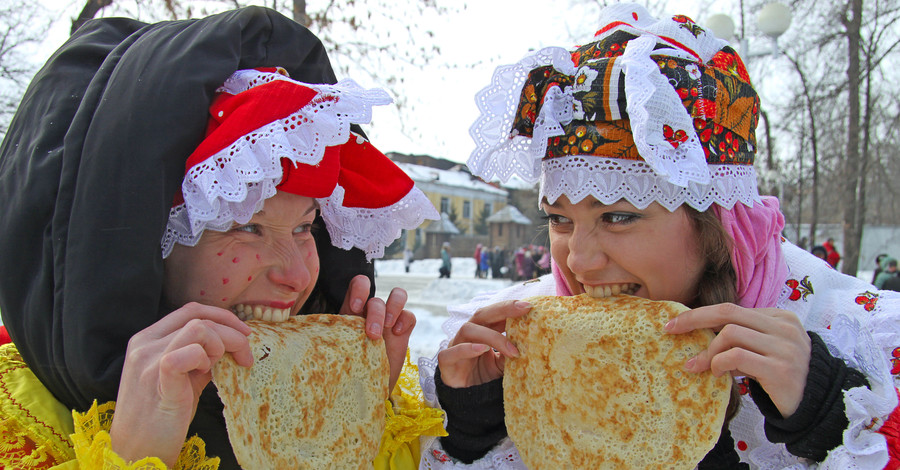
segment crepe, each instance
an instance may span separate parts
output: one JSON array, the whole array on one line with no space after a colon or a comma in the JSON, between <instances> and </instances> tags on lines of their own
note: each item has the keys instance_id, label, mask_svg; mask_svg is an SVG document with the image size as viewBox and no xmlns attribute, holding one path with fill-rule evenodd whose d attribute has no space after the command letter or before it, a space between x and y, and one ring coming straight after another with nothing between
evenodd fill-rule
<instances>
[{"instance_id":1,"label":"crepe","mask_svg":"<svg viewBox=\"0 0 900 470\"><path fill-rule=\"evenodd\" d=\"M365 337L363 317L315 314L292 317L287 321L278 323L255 320L246 321L253 330L249 338L255 362L251 368L239 367L229 355L216 363L212 371L219 395L222 400L229 439L238 462L243 468L255 470L274 469L370 468L378 452L385 424L385 400L388 394L389 366L383 341L374 341Z\"/></svg>"},{"instance_id":2,"label":"crepe","mask_svg":"<svg viewBox=\"0 0 900 470\"><path fill-rule=\"evenodd\" d=\"M719 438L730 396L731 379L727 374L718 378L709 372L697 374L682 371L687 360L706 348L715 335L709 329L671 336L663 332L664 323L688 308L678 303L654 301L624 295L598 299L583 294L578 296L543 296L526 299L534 307L524 317L507 320L507 335L520 351L521 357L506 359L503 384L507 431L528 468L652 468L693 469L712 448Z\"/></svg>"}]
</instances>

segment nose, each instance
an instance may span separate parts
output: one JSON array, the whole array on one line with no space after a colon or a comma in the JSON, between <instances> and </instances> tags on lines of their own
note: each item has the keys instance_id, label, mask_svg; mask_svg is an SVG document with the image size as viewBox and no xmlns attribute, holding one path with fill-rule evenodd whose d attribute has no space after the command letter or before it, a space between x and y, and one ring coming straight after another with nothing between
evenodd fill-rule
<instances>
[{"instance_id":1,"label":"nose","mask_svg":"<svg viewBox=\"0 0 900 470\"><path fill-rule=\"evenodd\" d=\"M297 243L292 239L274 243L270 248L271 265L268 271L268 277L270 281L291 291L298 292L308 290L315 281L318 270L318 260L314 243Z\"/></svg>"},{"instance_id":2,"label":"nose","mask_svg":"<svg viewBox=\"0 0 900 470\"><path fill-rule=\"evenodd\" d=\"M609 260L607 252L595 228L583 229L576 227L573 231L567 242L569 251L567 259L567 264L572 273L580 277L590 272L603 269L607 264Z\"/></svg>"}]
</instances>

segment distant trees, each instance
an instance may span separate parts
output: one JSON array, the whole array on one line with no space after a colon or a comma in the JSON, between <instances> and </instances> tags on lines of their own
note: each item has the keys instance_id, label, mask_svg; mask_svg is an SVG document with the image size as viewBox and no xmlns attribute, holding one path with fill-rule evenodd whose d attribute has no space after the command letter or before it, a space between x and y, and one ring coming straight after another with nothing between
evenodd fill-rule
<instances>
[{"instance_id":1,"label":"distant trees","mask_svg":"<svg viewBox=\"0 0 900 470\"><path fill-rule=\"evenodd\" d=\"M0 139L4 135L26 87L38 67L30 58L37 46L45 37L50 25L46 12L39 2L18 3L14 2L1 2L0 7Z\"/></svg>"}]
</instances>

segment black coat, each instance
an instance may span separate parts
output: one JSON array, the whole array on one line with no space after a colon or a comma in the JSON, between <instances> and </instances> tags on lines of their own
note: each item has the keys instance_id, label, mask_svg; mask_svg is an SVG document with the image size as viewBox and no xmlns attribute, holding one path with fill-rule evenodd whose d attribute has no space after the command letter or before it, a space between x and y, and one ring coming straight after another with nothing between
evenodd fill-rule
<instances>
[{"instance_id":1,"label":"black coat","mask_svg":"<svg viewBox=\"0 0 900 470\"><path fill-rule=\"evenodd\" d=\"M185 160L204 136L209 105L217 87L237 69L282 65L294 79L312 83L335 83L335 76L321 42L305 28L272 10L250 7L201 19L147 24L118 17L87 22L51 57L29 85L0 149L0 294L1 317L23 357L44 385L68 407L85 411L95 399L101 402L115 400L128 339L172 310L162 303L163 264L160 245L175 192L183 180ZM361 250L343 251L332 247L322 229L317 240L321 257L320 292L332 305L341 303L349 278L358 273L374 274ZM205 392L191 431L206 439L208 452L223 458L222 468L236 467L225 432L219 400L211 386Z\"/></svg>"}]
</instances>

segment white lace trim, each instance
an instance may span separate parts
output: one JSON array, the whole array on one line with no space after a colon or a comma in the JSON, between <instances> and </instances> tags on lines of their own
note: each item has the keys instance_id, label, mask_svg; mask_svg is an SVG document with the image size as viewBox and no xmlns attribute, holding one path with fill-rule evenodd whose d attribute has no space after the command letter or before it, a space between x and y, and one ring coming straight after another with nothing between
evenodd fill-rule
<instances>
[{"instance_id":1,"label":"white lace trim","mask_svg":"<svg viewBox=\"0 0 900 470\"><path fill-rule=\"evenodd\" d=\"M574 204L591 195L604 204L611 204L624 199L642 210L654 201L672 211L684 203L700 211L705 211L714 203L729 210L737 201L749 206L761 201L757 188L756 172L751 165L708 165L711 176L709 184L691 182L685 187L677 186L655 172L646 163L641 161L590 156L569 156L543 160L542 165L539 202L544 196L552 203L565 194Z\"/></svg>"},{"instance_id":2,"label":"white lace trim","mask_svg":"<svg viewBox=\"0 0 900 470\"><path fill-rule=\"evenodd\" d=\"M172 208L162 243L163 256L168 256L175 242L193 246L206 228L221 231L227 230L233 222L245 223L262 207L264 200L275 195L275 188L282 178L281 158L287 158L293 162L314 165L322 160L326 148L346 143L351 135L350 124L371 122L372 106L390 104L391 98L381 89L364 89L351 80L345 80L335 85L302 85L315 90L317 94L306 106L286 117L266 125L244 136L188 171L182 185L184 205ZM269 80L290 80L278 74L264 74L254 71L239 71L222 87L227 92L238 92L251 85L256 86L266 75Z\"/></svg>"},{"instance_id":3,"label":"white lace trim","mask_svg":"<svg viewBox=\"0 0 900 470\"><path fill-rule=\"evenodd\" d=\"M674 185L685 187L691 182L706 184L711 180L705 156L691 118L674 89L650 55L657 41L654 36L643 36L628 42L620 61L625 73L625 90L629 120L634 140L640 154L654 171ZM663 132L664 124L673 129L686 131L687 140L675 147L665 140ZM666 50L673 56L674 50Z\"/></svg>"},{"instance_id":4,"label":"white lace trim","mask_svg":"<svg viewBox=\"0 0 900 470\"><path fill-rule=\"evenodd\" d=\"M419 226L425 219L439 220L440 216L434 206L423 192L415 186L399 201L387 207L373 209L343 206L344 188L337 186L333 194L327 198L318 199L321 209L333 246L347 250L355 246L365 252L368 260L382 257L386 246L390 245L394 240L400 237L402 229L412 230Z\"/></svg>"},{"instance_id":5,"label":"white lace trim","mask_svg":"<svg viewBox=\"0 0 900 470\"><path fill-rule=\"evenodd\" d=\"M547 139L540 140L532 150L531 139L523 136L509 137L523 87L530 72L536 68L549 65L566 74L574 75L576 71L569 51L559 47L548 47L528 55L515 64L498 67L494 73L491 83L476 94L475 100L481 114L470 128L470 133L477 146L466 163L472 172L489 182L497 178L506 183L513 175L518 175L529 182L536 182L540 172L540 161L546 151ZM548 137L562 133L538 128L538 122L544 122L543 116L546 111L542 106L541 116L537 119L534 134ZM553 119L547 119L549 126L553 126Z\"/></svg>"}]
</instances>

